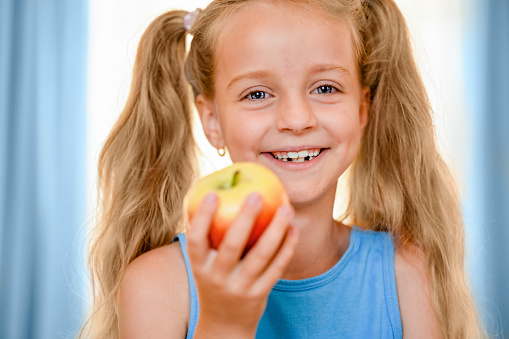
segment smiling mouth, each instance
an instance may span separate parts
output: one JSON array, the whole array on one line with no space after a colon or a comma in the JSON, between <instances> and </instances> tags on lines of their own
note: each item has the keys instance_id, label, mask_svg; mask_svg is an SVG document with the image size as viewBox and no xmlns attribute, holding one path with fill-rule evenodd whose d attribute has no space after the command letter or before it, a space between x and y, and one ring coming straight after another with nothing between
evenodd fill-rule
<instances>
[{"instance_id":1,"label":"smiling mouth","mask_svg":"<svg viewBox=\"0 0 509 339\"><path fill-rule=\"evenodd\" d=\"M304 150L297 152L269 152L273 157L274 159L286 162L302 163L303 162L309 161L319 156L324 149L314 149Z\"/></svg>"}]
</instances>

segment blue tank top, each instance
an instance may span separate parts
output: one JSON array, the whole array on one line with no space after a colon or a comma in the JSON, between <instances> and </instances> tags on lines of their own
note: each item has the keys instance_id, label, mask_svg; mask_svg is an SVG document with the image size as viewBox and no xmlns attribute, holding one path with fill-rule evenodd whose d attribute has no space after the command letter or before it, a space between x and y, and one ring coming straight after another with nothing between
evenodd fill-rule
<instances>
[{"instance_id":1,"label":"blue tank top","mask_svg":"<svg viewBox=\"0 0 509 339\"><path fill-rule=\"evenodd\" d=\"M383 232L366 231L353 226L349 247L341 259L328 271L315 277L299 280L279 280L270 293L266 309L259 323L256 338L263 339L356 338L402 338L402 329L397 294L394 269L394 248L391 236ZM191 295L191 308L190 321L187 338L193 338L198 319L199 309L196 289L190 267L185 234L179 234L178 238L183 252L188 273Z\"/></svg>"}]
</instances>

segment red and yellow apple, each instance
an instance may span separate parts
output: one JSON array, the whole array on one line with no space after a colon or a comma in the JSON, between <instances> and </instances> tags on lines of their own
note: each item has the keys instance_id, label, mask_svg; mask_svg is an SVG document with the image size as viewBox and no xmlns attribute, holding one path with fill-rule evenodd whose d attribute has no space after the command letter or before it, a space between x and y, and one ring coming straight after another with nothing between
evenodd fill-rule
<instances>
[{"instance_id":1,"label":"red and yellow apple","mask_svg":"<svg viewBox=\"0 0 509 339\"><path fill-rule=\"evenodd\" d=\"M211 247L217 249L227 231L239 213L242 206L248 195L253 192L259 193L263 201L261 210L254 224L244 252L245 253L253 246L269 224L279 206L288 203L288 196L281 182L275 174L264 166L255 163L241 162L229 166L206 176L197 182L187 194L185 204L188 217L191 221L203 198L210 192L217 194L219 203L211 225L209 235Z\"/></svg>"}]
</instances>

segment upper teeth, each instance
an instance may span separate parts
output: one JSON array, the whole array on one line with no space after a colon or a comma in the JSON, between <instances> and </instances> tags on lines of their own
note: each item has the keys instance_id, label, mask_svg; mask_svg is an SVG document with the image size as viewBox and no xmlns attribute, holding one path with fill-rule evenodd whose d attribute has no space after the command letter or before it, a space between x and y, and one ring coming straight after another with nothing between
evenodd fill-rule
<instances>
[{"instance_id":1,"label":"upper teeth","mask_svg":"<svg viewBox=\"0 0 509 339\"><path fill-rule=\"evenodd\" d=\"M308 156L308 160L312 159L320 154L320 149L314 149L312 150L305 150L297 152L274 152L272 153L274 157L280 160L287 161L301 162L305 161Z\"/></svg>"}]
</instances>

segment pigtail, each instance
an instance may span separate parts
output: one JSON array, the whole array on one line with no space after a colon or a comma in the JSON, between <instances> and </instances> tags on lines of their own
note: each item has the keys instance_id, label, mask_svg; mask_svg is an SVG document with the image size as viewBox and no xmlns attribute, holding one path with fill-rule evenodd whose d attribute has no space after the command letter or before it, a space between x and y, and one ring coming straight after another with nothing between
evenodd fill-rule
<instances>
[{"instance_id":1,"label":"pigtail","mask_svg":"<svg viewBox=\"0 0 509 339\"><path fill-rule=\"evenodd\" d=\"M415 245L427 256L430 286L434 308L445 338L482 338L474 305L466 281L464 262L464 235L459 197L455 181L439 153L436 146L431 107L413 55L409 33L402 15L393 0L363 0L358 20L363 49L359 54L362 78L365 85L371 87L371 105L369 119L361 145L361 150L351 169L351 196L348 210L355 223L370 229L391 232L399 242L398 246L403 246L407 243Z\"/></svg>"},{"instance_id":2,"label":"pigtail","mask_svg":"<svg viewBox=\"0 0 509 339\"><path fill-rule=\"evenodd\" d=\"M125 107L105 143L99 158L99 213L89 261L92 274L94 299L93 314L87 326L92 338L118 338L118 332L116 299L122 275L130 262L148 250L170 243L176 234L184 230L183 211L182 206L185 194L195 178L196 166L195 143L192 132L191 90L183 72L186 54L186 32L184 26L185 11L170 11L154 20L141 38L136 56L130 93Z\"/></svg>"}]
</instances>

